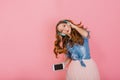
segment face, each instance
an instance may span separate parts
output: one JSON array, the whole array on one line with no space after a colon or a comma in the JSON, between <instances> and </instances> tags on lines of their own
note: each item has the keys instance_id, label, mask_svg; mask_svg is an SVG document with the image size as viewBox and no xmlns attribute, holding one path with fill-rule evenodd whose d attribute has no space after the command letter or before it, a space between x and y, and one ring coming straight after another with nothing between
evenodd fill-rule
<instances>
[{"instance_id":1,"label":"face","mask_svg":"<svg viewBox=\"0 0 120 80\"><path fill-rule=\"evenodd\" d=\"M59 32L67 35L70 35L71 31L71 27L69 26L65 23L62 23L58 25L57 28Z\"/></svg>"}]
</instances>

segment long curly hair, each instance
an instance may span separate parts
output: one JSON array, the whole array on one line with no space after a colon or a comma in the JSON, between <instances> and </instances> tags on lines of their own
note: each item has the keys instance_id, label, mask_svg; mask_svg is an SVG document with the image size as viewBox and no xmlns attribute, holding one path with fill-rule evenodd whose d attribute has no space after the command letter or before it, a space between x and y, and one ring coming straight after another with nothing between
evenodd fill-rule
<instances>
[{"instance_id":1,"label":"long curly hair","mask_svg":"<svg viewBox=\"0 0 120 80\"><path fill-rule=\"evenodd\" d=\"M66 23L67 25L67 22L66 21L70 22L75 25L81 28L86 29L83 27L85 26L81 24L81 22L78 24L74 24L72 20L67 20L68 19L60 21L59 21L56 26L56 39L54 43L54 52L57 59L58 54L65 53L67 53L67 47L66 49L67 43L69 43L71 47L76 43L81 44L79 45L83 45L84 41L82 36L79 32L72 28L71 29L71 34L70 32L71 38L68 37L70 36L65 35L67 36L62 36L58 34L59 32L57 28L59 25L59 24Z\"/></svg>"}]
</instances>

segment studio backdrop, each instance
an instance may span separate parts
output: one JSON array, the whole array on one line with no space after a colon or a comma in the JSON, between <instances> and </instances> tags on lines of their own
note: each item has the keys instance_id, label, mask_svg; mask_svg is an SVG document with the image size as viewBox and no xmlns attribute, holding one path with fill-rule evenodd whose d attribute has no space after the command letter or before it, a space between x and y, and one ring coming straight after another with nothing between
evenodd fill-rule
<instances>
[{"instance_id":1,"label":"studio backdrop","mask_svg":"<svg viewBox=\"0 0 120 80\"><path fill-rule=\"evenodd\" d=\"M119 77L120 71L120 47L119 49L120 43L120 32L120 4L119 6L120 0L0 0L0 80L65 80L66 72L66 70L57 71L53 71L52 69L52 65L63 61L63 57L60 56L60 58L56 59L54 54L53 52L55 37L55 27L58 21L61 20L65 19L69 19L73 20L74 23L78 23L81 21L84 25L90 32L90 52L93 59L95 60L99 70L100 74L101 80L120 80L120 75Z\"/></svg>"}]
</instances>

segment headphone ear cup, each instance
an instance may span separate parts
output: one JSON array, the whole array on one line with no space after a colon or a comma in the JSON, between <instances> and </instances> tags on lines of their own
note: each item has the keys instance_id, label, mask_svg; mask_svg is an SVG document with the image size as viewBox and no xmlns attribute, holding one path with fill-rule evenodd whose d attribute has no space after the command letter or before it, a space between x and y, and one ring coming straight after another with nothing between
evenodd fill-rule
<instances>
[{"instance_id":1,"label":"headphone ear cup","mask_svg":"<svg viewBox=\"0 0 120 80\"><path fill-rule=\"evenodd\" d=\"M58 32L58 35L63 36L63 37L67 35L66 34Z\"/></svg>"},{"instance_id":2,"label":"headphone ear cup","mask_svg":"<svg viewBox=\"0 0 120 80\"><path fill-rule=\"evenodd\" d=\"M63 20L63 22L68 23L68 20Z\"/></svg>"}]
</instances>

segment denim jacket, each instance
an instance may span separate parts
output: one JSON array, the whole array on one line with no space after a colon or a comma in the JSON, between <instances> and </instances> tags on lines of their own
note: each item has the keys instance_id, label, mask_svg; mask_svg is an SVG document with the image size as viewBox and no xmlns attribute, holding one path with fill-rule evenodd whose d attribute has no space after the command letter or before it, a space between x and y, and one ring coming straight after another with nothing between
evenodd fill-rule
<instances>
[{"instance_id":1,"label":"denim jacket","mask_svg":"<svg viewBox=\"0 0 120 80\"><path fill-rule=\"evenodd\" d=\"M86 67L85 63L84 63L83 59L90 59L91 57L90 56L90 52L89 48L88 39L87 37L84 37L84 41L83 45L82 45L75 43L71 48L68 43L67 45L67 49L68 51L66 55L67 55L67 57L71 58L73 60L79 60L81 65L81 66Z\"/></svg>"}]
</instances>

